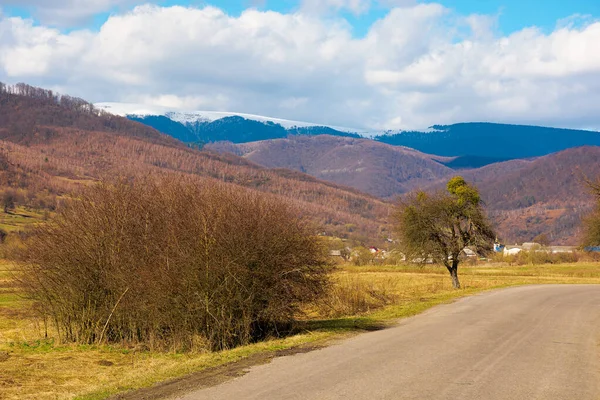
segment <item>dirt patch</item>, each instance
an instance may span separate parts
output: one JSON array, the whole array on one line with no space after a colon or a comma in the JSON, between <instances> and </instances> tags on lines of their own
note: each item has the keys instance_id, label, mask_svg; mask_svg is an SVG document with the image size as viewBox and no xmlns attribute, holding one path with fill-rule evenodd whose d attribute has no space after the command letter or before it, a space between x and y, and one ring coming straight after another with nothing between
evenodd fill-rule
<instances>
[{"instance_id":1,"label":"dirt patch","mask_svg":"<svg viewBox=\"0 0 600 400\"><path fill-rule=\"evenodd\" d=\"M305 353L325 347L325 344L319 345L311 345L301 346L289 349L257 354L236 362L223 365L215 368L211 368L188 375L184 377L157 384L151 387L123 393L110 397L109 400L153 400L166 399L181 396L189 392L217 385L246 374L252 366L269 363L273 358L284 356Z\"/></svg>"}]
</instances>

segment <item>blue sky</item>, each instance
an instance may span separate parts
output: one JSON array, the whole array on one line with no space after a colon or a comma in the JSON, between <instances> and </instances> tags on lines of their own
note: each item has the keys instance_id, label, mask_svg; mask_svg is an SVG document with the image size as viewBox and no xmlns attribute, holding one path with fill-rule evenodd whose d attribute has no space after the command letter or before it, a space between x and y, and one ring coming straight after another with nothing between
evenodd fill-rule
<instances>
[{"instance_id":1,"label":"blue sky","mask_svg":"<svg viewBox=\"0 0 600 400\"><path fill-rule=\"evenodd\" d=\"M240 112L369 130L424 129L435 124L477 121L516 123L600 130L600 0L441 0L437 1L403 0L155 0L150 3L143 0L0 0L0 81L8 83L24 82L97 102L116 102L171 109Z\"/></svg>"},{"instance_id":2,"label":"blue sky","mask_svg":"<svg viewBox=\"0 0 600 400\"><path fill-rule=\"evenodd\" d=\"M546 32L550 32L555 28L558 21L576 15L594 18L600 17L600 1L596 0L441 0L437 2L462 15L479 14L497 16L497 30L503 34L509 34L527 27L535 26ZM236 16L248 8L254 7L263 10L271 10L283 13L294 12L301 7L300 0L153 0L147 1L162 6L180 5L196 7L202 7L206 5L212 5L222 9L231 15ZM347 10L340 10L336 15L349 21L353 27L353 33L357 36L363 36L375 21L385 16L389 8L388 2L393 4L393 0L386 2L374 3L367 12L356 14ZM18 0L0 0L0 5L6 15L37 19L35 0L29 1L24 1L28 6L19 6L22 2ZM128 7L111 7L111 9L96 13L93 17L61 27L62 29L85 28L95 29L100 27L112 13L120 11ZM137 3L133 0L131 6ZM146 1L136 1L141 4ZM426 2L418 0L421 4Z\"/></svg>"}]
</instances>

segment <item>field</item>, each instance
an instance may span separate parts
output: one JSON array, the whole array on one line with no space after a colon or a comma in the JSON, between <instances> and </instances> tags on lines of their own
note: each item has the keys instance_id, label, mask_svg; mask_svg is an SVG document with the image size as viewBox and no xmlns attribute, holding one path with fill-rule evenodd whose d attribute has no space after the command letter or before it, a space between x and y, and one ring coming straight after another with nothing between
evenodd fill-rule
<instances>
[{"instance_id":1,"label":"field","mask_svg":"<svg viewBox=\"0 0 600 400\"><path fill-rule=\"evenodd\" d=\"M457 298L487 290L516 285L554 283L600 283L600 263L585 263L554 265L534 265L517 267L494 265L461 268L460 273L463 289L456 291L452 289L449 277L444 269L435 267L382 266L378 267L341 267L334 274L335 285L329 297L322 302L311 306L298 327L298 333L282 339L274 339L226 351L186 354L149 352L142 348L132 348L62 345L54 342L51 328L46 334L44 326L34 319L30 304L20 296L13 280L13 267L8 261L0 261L0 399L54 399L58 398L101 399L124 390L150 386L157 382L213 367L258 356L263 362L277 353L292 348L323 345L331 340L361 331L381 328L397 319L417 314L437 304L449 302Z\"/></svg>"},{"instance_id":2,"label":"field","mask_svg":"<svg viewBox=\"0 0 600 400\"><path fill-rule=\"evenodd\" d=\"M0 228L6 232L10 232L21 231L42 221L44 217L44 214L26 209L23 207L19 207L9 213L0 212Z\"/></svg>"}]
</instances>

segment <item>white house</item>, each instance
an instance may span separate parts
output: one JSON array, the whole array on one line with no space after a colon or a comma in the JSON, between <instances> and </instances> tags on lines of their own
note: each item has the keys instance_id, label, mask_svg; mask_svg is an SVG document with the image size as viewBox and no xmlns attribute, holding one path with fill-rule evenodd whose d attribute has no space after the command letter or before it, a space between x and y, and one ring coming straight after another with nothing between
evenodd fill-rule
<instances>
[{"instance_id":1,"label":"white house","mask_svg":"<svg viewBox=\"0 0 600 400\"><path fill-rule=\"evenodd\" d=\"M522 250L523 249L517 248L510 248L512 249L505 248L504 251L503 255L506 256L514 255L519 254Z\"/></svg>"}]
</instances>

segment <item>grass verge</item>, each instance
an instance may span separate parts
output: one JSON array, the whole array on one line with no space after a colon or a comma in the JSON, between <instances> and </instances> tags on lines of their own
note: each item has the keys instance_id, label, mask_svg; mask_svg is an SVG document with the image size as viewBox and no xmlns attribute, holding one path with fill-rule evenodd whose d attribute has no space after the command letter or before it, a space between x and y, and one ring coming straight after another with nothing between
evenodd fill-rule
<instances>
[{"instance_id":1,"label":"grass verge","mask_svg":"<svg viewBox=\"0 0 600 400\"><path fill-rule=\"evenodd\" d=\"M10 264L0 261L0 399L101 399L126 390L148 387L155 383L214 367L242 360L257 354L271 353L309 344L321 344L350 333L381 328L400 318L415 315L433 306L487 290L515 285L553 283L600 283L600 264L586 263L555 265L511 267L484 266L461 268L460 276L464 289L454 291L444 268L428 267L345 267L336 272L334 289L327 300L307 310L307 316L300 324L298 334L282 339L274 339L226 351L185 354L148 352L141 349L104 346L87 346L61 345L54 342L51 331L45 339L44 328L33 319L27 302L21 298L11 279Z\"/></svg>"}]
</instances>

